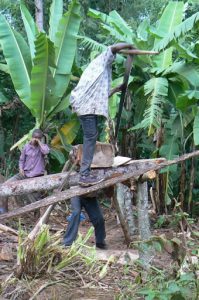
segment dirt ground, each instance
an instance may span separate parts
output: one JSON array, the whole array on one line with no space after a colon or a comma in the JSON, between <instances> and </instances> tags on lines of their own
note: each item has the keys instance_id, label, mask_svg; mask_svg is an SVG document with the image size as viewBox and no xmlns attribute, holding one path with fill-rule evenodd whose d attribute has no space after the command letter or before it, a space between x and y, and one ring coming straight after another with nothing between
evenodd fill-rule
<instances>
[{"instance_id":1,"label":"dirt ground","mask_svg":"<svg viewBox=\"0 0 199 300\"><path fill-rule=\"evenodd\" d=\"M111 290L103 289L84 288L83 290L79 287L77 287L76 291L69 293L67 289L63 287L60 288L59 283L56 286L50 287L37 299L68 299L75 300L82 299L86 300L103 299L110 300L115 298ZM102 206L103 213L105 218L106 226L106 235L107 233L106 241L108 246L108 250L99 250L99 258L102 252L107 251L110 255L118 251L127 251L127 247L125 243L124 236L120 224L117 224L116 215L114 209L108 208ZM0 231L0 283L3 283L13 271L13 267L16 263L17 237L13 235ZM65 231L67 224L66 218L60 210L55 211L50 218L50 224L51 232L54 233L61 230ZM34 215L34 213L29 213L29 215L22 218L21 223L24 229L28 232L33 228L36 223L37 219ZM87 217L80 225L80 232L84 235L88 230L91 225ZM164 265L166 260L168 264L172 264L172 260L168 257L160 255L160 256L155 257L159 264ZM4 224L16 229L18 228L18 219L6 221ZM94 235L88 240L88 245L94 245L95 241ZM131 253L136 258L138 254L136 249L130 249ZM119 268L113 269L117 274L116 276L118 281ZM121 281L126 279L121 271ZM112 273L112 279L114 282L115 275ZM115 286L115 291L117 290L117 286ZM166 229L164 233L168 233ZM132 272L132 280L134 275ZM138 238L135 235L135 240ZM24 300L29 299L25 297ZM4 299L0 297L1 300Z\"/></svg>"}]
</instances>

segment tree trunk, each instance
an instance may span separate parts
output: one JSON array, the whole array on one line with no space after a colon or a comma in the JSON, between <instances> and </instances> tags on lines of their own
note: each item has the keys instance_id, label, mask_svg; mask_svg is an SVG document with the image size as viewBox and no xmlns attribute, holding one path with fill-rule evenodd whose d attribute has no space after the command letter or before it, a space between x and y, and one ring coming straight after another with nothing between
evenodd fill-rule
<instances>
[{"instance_id":1,"label":"tree trunk","mask_svg":"<svg viewBox=\"0 0 199 300\"><path fill-rule=\"evenodd\" d=\"M138 225L139 233L141 240L142 241L146 241L150 239L151 235L149 219L148 208L148 189L147 182L141 183L138 182L137 195L137 199L138 219ZM146 269L148 269L150 265L150 263L153 257L152 254L152 249L149 247L146 248L141 242L140 246L139 251L140 260L142 261L143 265Z\"/></svg>"},{"instance_id":2,"label":"tree trunk","mask_svg":"<svg viewBox=\"0 0 199 300\"><path fill-rule=\"evenodd\" d=\"M123 193L122 184L118 183L116 186L116 194L113 200L114 200L114 204L120 223L120 224L122 228L127 245L128 247L131 241L131 238L129 232L127 224L125 220L124 202L123 199L124 201Z\"/></svg>"},{"instance_id":3,"label":"tree trunk","mask_svg":"<svg viewBox=\"0 0 199 300\"><path fill-rule=\"evenodd\" d=\"M190 179L189 193L188 200L188 213L190 214L192 213L192 209L193 203L192 204L193 198L192 200L193 196L194 181L195 179L195 160L196 159L192 158L191 163Z\"/></svg>"},{"instance_id":4,"label":"tree trunk","mask_svg":"<svg viewBox=\"0 0 199 300\"><path fill-rule=\"evenodd\" d=\"M186 171L185 162L182 162L181 165L180 183L179 199L179 202L180 200L182 210L184 210L184 205L185 195L186 179Z\"/></svg>"},{"instance_id":5,"label":"tree trunk","mask_svg":"<svg viewBox=\"0 0 199 300\"><path fill-rule=\"evenodd\" d=\"M43 26L44 28L43 23L43 0L35 0L35 17L36 23L38 27L39 31L43 31Z\"/></svg>"},{"instance_id":6,"label":"tree trunk","mask_svg":"<svg viewBox=\"0 0 199 300\"><path fill-rule=\"evenodd\" d=\"M159 174L156 178L156 198L155 196L156 202L156 206L158 214L160 214L164 212L165 190L164 185L164 180L162 174ZM160 128L157 129L155 134L154 137L154 142L156 142L156 148L158 149L157 153L157 157L159 157L159 150L162 144L163 144L164 136L164 128L162 122Z\"/></svg>"},{"instance_id":7,"label":"tree trunk","mask_svg":"<svg viewBox=\"0 0 199 300\"><path fill-rule=\"evenodd\" d=\"M130 237L134 237L133 236L135 232L135 224L133 216L132 205L132 194L128 186L125 185L121 183L118 183L117 186L117 198L122 215L127 226L128 233Z\"/></svg>"},{"instance_id":8,"label":"tree trunk","mask_svg":"<svg viewBox=\"0 0 199 300\"><path fill-rule=\"evenodd\" d=\"M5 165L5 154L4 149L5 151L4 147L5 143L5 137L4 130L2 122L2 111L0 107L0 168L3 169L4 169Z\"/></svg>"},{"instance_id":9,"label":"tree trunk","mask_svg":"<svg viewBox=\"0 0 199 300\"><path fill-rule=\"evenodd\" d=\"M133 195L128 186L123 185L124 189L124 196L125 204L126 218L129 230L129 233L131 237L133 237L135 233L136 230L134 218L132 206L132 199Z\"/></svg>"}]
</instances>

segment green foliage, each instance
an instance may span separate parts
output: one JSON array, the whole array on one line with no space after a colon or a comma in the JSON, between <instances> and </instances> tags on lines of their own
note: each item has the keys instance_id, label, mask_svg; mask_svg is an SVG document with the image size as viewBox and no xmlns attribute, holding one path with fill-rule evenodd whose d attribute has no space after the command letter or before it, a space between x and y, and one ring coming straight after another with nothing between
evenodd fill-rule
<instances>
[{"instance_id":1,"label":"green foliage","mask_svg":"<svg viewBox=\"0 0 199 300\"><path fill-rule=\"evenodd\" d=\"M64 96L67 90L70 80L72 67L75 56L77 35L80 24L80 6L77 0L73 0L69 6L68 11L60 20L62 2L55 8L55 0L52 4L53 15L51 15L50 24L50 34L55 42L50 41L45 33L39 33L34 22L23 1L21 1L21 11L30 47L29 49L25 41L19 33L15 33L3 15L0 15L0 26L1 30L0 41L4 55L8 65L10 75L16 90L20 98L30 110L36 120L36 127L46 128L48 124L52 119L53 115L68 106ZM29 132L17 145L26 140L30 135Z\"/></svg>"},{"instance_id":2,"label":"green foliage","mask_svg":"<svg viewBox=\"0 0 199 300\"><path fill-rule=\"evenodd\" d=\"M133 130L143 128L149 128L148 134L150 135L154 133L154 127L158 128L162 119L163 110L161 106L165 103L165 98L168 94L168 82L166 78L156 77L157 78L153 78L146 82L144 87L145 91L145 95L149 95L149 98L147 99L148 105L148 109L145 110L144 114L144 118L141 123L132 128Z\"/></svg>"},{"instance_id":3,"label":"green foliage","mask_svg":"<svg viewBox=\"0 0 199 300\"><path fill-rule=\"evenodd\" d=\"M182 275L179 279L175 280L170 280L165 282L165 278L156 278L156 286L154 285L149 286L151 287L141 289L137 294L142 295L146 297L143 299L150 300L192 300L197 299L197 292L195 288L195 279L193 273L189 273L191 274Z\"/></svg>"},{"instance_id":4,"label":"green foliage","mask_svg":"<svg viewBox=\"0 0 199 300\"><path fill-rule=\"evenodd\" d=\"M47 113L56 105L55 99L52 94L55 84L54 80L53 80L51 68L55 68L55 54L53 45L51 41L47 38L45 34L41 33L37 37L35 44L36 51L35 54L34 63L31 74L31 100L30 98L31 111L37 122L40 126L44 127L44 125Z\"/></svg>"},{"instance_id":5,"label":"green foliage","mask_svg":"<svg viewBox=\"0 0 199 300\"><path fill-rule=\"evenodd\" d=\"M3 15L0 15L0 41L5 58L9 68L9 72L13 82L15 88L22 101L27 105L30 99L30 80L31 62L29 49L26 43L20 34L15 32L10 26Z\"/></svg>"},{"instance_id":6,"label":"green foliage","mask_svg":"<svg viewBox=\"0 0 199 300\"><path fill-rule=\"evenodd\" d=\"M40 231L36 237L33 241L27 239L27 234L23 232L23 231L20 225L19 230L19 238L18 245L17 260L22 272L21 276L31 279L32 278L39 278L44 274L48 274L52 276L71 265L75 263L76 259L80 263L91 266L95 264L96 260L95 253L95 249L86 245L87 241L93 233L93 227L90 228L85 237L79 236L77 240L72 244L72 246L64 249L60 244L60 233L53 236L49 233L49 226L43 225ZM87 252L84 252L86 248Z\"/></svg>"},{"instance_id":7,"label":"green foliage","mask_svg":"<svg viewBox=\"0 0 199 300\"><path fill-rule=\"evenodd\" d=\"M35 52L35 46L34 42L37 34L38 34L38 30L36 25L30 13L23 2L22 0L20 3L21 14L23 21L27 36L28 42L29 43L30 51L32 59L34 58Z\"/></svg>"},{"instance_id":8,"label":"green foliage","mask_svg":"<svg viewBox=\"0 0 199 300\"><path fill-rule=\"evenodd\" d=\"M49 22L50 26L49 31L49 37L52 42L56 41L55 40L55 37L58 30L59 22L63 15L63 0L56 0L58 1L53 0L51 5L50 12L50 18Z\"/></svg>"},{"instance_id":9,"label":"green foliage","mask_svg":"<svg viewBox=\"0 0 199 300\"><path fill-rule=\"evenodd\" d=\"M132 135L136 139L130 142L136 149L137 157L149 157L158 155L162 155L168 159L172 159L184 153L192 151L192 138L194 135L194 143L198 146L198 114L197 105L199 97L198 78L198 39L196 34L198 21L198 10L194 8L191 15L191 6L181 1L169 1L165 6L161 12L161 16L157 22L151 25L146 17L136 31L130 22L122 21L118 13L112 11L107 14L98 10L90 9L89 16L94 20L98 20L99 31L94 42L86 37L83 44L93 49L100 51L102 42L106 44L117 42L132 42L137 48L146 50L153 49L160 51L160 54L152 57L139 55L134 57L134 65L132 70L133 80L129 86L129 91L132 93L131 102L128 106L128 118L125 109L122 118L123 134L128 129L133 130ZM163 194L165 206L172 204L173 197L178 197L179 189L183 187L179 185L180 173L180 167L173 166L164 170L162 186L164 190ZM122 58L118 54L113 75L114 79L121 76L123 73ZM113 119L117 114L118 95L116 95L110 101L110 114ZM153 135L156 142L156 136L160 127L162 128L161 144L157 143L159 148L155 148L155 143L151 144L153 139L146 136L146 129L149 135ZM189 166L186 165L187 174L189 174ZM187 184L185 188L189 188ZM188 182L190 178L187 177Z\"/></svg>"},{"instance_id":10,"label":"green foliage","mask_svg":"<svg viewBox=\"0 0 199 300\"><path fill-rule=\"evenodd\" d=\"M76 52L76 46L77 32L78 34L81 19L80 16L80 6L77 0L73 0L70 5L66 14L61 18L59 23L58 30L55 36L55 60L56 68L53 72L53 77L56 83L55 90L53 94L59 98L63 96L68 86L70 80L71 70L75 56Z\"/></svg>"},{"instance_id":11,"label":"green foliage","mask_svg":"<svg viewBox=\"0 0 199 300\"><path fill-rule=\"evenodd\" d=\"M172 32L165 36L160 42L155 45L154 50L159 51L166 48L166 47L170 45L171 42L177 39L183 35L184 35L193 29L195 24L197 24L197 23L199 19L199 14L198 12L188 18L180 24L173 29Z\"/></svg>"}]
</instances>

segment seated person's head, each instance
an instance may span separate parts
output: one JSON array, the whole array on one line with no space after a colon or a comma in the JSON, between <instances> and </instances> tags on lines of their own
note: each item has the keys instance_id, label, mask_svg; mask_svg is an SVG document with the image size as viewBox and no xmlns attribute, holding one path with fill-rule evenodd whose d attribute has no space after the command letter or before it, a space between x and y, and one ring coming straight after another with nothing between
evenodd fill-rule
<instances>
[{"instance_id":1,"label":"seated person's head","mask_svg":"<svg viewBox=\"0 0 199 300\"><path fill-rule=\"evenodd\" d=\"M39 129L35 129L32 134L33 144L37 145L38 144L36 140L41 140L43 136L43 132Z\"/></svg>"}]
</instances>

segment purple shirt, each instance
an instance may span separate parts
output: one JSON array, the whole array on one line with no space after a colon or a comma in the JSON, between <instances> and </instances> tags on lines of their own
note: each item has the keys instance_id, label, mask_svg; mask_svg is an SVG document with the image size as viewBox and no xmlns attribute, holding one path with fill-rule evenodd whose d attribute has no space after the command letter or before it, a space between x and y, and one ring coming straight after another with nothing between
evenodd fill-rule
<instances>
[{"instance_id":1,"label":"purple shirt","mask_svg":"<svg viewBox=\"0 0 199 300\"><path fill-rule=\"evenodd\" d=\"M30 177L35 177L41 175L43 175L45 171L45 163L44 156L48 154L50 150L48 146L45 144L40 145L42 146L34 146L29 143L24 146L24 147L21 153L19 161L19 169L20 169L24 170L25 176Z\"/></svg>"}]
</instances>

